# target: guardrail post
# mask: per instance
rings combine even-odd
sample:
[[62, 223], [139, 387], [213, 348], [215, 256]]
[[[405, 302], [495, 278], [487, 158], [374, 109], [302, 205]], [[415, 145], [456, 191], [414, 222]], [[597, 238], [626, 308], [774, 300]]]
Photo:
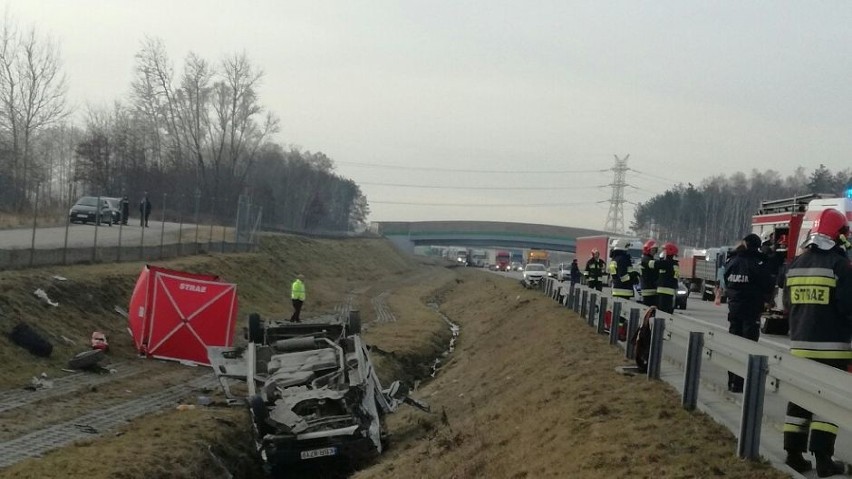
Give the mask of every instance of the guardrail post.
[[683, 408], [690, 411], [695, 410], [697, 403], [704, 339], [704, 333], [700, 332], [690, 332], [683, 385], [682, 404]]
[[663, 339], [665, 330], [665, 320], [660, 317], [655, 317], [653, 321], [649, 359], [647, 374], [648, 379], [659, 379], [662, 356]]
[[635, 307], [630, 309], [627, 325], [627, 343], [625, 349], [625, 357], [628, 359], [635, 359], [635, 345], [631, 340], [635, 335], [639, 325], [640, 309]]
[[618, 345], [618, 324], [620, 320], [621, 313], [622, 307], [622, 302], [613, 300], [613, 302], [610, 326], [609, 337], [609, 343], [612, 345]]
[[567, 288], [565, 288], [564, 293], [562, 297], [562, 305], [566, 307], [568, 307], [571, 303], [573, 295], [574, 288], [573, 284], [569, 284]]
[[600, 308], [598, 312], [597, 325], [597, 330], [596, 328], [597, 333], [602, 335], [604, 332], [604, 322], [608, 304], [608, 298], [604, 297], [601, 297], [600, 302]]
[[588, 326], [594, 326], [594, 319], [596, 312], [598, 294], [595, 292], [591, 292], [589, 306], [586, 317]]
[[580, 309], [580, 298], [582, 293], [579, 289], [575, 290], [572, 306], [572, 307], [575, 313], [579, 313]]
[[582, 296], [580, 308], [580, 316], [584, 319], [587, 315], [588, 298], [589, 296], [588, 291], [583, 291]]
[[759, 458], [759, 451], [766, 376], [768, 369], [767, 365], [768, 361], [767, 356], [759, 355], [749, 355], [748, 365], [744, 391], [741, 421], [737, 452], [740, 458], [755, 460]]

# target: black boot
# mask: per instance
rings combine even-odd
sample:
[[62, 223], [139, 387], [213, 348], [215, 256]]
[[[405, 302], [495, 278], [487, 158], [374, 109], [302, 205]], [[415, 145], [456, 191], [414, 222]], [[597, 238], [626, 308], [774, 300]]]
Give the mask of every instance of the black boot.
[[845, 473], [846, 468], [844, 463], [833, 461], [830, 455], [815, 453], [816, 461], [816, 468], [818, 477], [829, 477], [831, 476]]
[[808, 460], [804, 459], [802, 452], [797, 452], [787, 451], [787, 458], [785, 464], [792, 468], [794, 470], [799, 473], [803, 473], [812, 470], [812, 463]]

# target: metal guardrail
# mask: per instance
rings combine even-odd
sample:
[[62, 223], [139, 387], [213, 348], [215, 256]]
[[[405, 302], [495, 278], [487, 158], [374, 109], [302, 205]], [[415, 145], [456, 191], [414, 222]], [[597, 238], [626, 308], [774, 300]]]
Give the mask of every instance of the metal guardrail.
[[[693, 409], [697, 400], [701, 360], [710, 362], [746, 378], [737, 455], [744, 458], [758, 459], [760, 429], [763, 413], [764, 389], [801, 406], [847, 430], [852, 430], [852, 374], [806, 359], [793, 356], [785, 350], [745, 339], [712, 327], [700, 320], [683, 315], [674, 316], [657, 310], [654, 326], [660, 325], [665, 339], [687, 349], [684, 372], [683, 407]], [[649, 308], [634, 301], [613, 298], [608, 294], [579, 285], [564, 287], [549, 277], [542, 288], [545, 293], [577, 313], [591, 325], [603, 321], [604, 311], [594, 314], [597, 309], [605, 310], [608, 303], [613, 314], [610, 331], [610, 343], [625, 347], [626, 356], [632, 359], [630, 345], [619, 341], [616, 332], [620, 318], [629, 314], [627, 342], [632, 335], [639, 316]], [[665, 347], [652, 341], [648, 378], [659, 378], [659, 364]], [[604, 331], [603, 326], [598, 323], [598, 332]]]

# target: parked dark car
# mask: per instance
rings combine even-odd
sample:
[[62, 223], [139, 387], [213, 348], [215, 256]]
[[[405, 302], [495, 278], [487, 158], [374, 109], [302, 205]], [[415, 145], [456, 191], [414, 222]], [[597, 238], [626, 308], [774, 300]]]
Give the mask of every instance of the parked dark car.
[[117, 224], [121, 223], [121, 198], [111, 197], [105, 197], [106, 200], [109, 206], [111, 211], [112, 223]]
[[91, 196], [84, 196], [77, 201], [71, 208], [69, 212], [69, 221], [73, 223], [84, 223], [92, 222], [99, 226], [102, 222], [112, 226], [113, 222], [112, 210], [106, 198], [101, 196], [100, 201], [100, 207], [98, 207], [98, 198]]

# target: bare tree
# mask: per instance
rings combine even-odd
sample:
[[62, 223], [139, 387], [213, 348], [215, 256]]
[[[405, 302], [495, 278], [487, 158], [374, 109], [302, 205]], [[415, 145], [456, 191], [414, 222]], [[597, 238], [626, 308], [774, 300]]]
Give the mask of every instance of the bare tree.
[[13, 19], [7, 13], [0, 31], [0, 127], [7, 131], [11, 144], [11, 167], [14, 193], [13, 200], [16, 208], [21, 209], [31, 189], [32, 165], [32, 142], [37, 132], [63, 120], [69, 113], [66, 102], [67, 83], [64, 75], [58, 45], [50, 39], [39, 35], [34, 27], [22, 33]]

